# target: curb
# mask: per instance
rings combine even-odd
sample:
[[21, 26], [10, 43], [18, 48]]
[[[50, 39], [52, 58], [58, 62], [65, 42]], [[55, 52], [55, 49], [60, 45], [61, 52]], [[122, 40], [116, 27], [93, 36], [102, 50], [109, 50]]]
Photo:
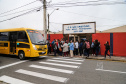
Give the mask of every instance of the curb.
[[87, 58], [85, 59], [92, 60], [96, 60], [109, 61], [118, 62], [122, 62], [126, 63], [126, 60], [120, 60], [108, 59], [101, 59], [91, 58]]
[[[80, 57], [74, 57], [77, 58], [84, 58], [90, 60], [96, 60], [109, 61], [118, 62], [122, 62], [126, 63], [126, 60], [122, 60], [110, 59], [106, 59], [100, 58], [102, 59], [97, 58], [93, 58], [89, 57], [90, 58]], [[54, 57], [56, 56], [50, 55], [46, 55], [50, 57]]]

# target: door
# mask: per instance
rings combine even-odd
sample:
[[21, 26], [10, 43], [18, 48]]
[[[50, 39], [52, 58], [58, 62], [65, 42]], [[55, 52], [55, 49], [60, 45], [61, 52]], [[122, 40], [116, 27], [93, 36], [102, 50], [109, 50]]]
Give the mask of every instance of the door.
[[17, 36], [17, 32], [10, 32], [9, 38], [10, 42], [10, 54], [12, 54], [16, 53], [16, 46]]

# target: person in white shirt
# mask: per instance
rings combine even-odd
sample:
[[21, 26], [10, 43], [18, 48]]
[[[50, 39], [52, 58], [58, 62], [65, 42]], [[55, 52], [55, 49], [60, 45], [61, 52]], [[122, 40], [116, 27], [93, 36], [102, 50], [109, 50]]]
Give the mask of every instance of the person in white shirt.
[[64, 56], [62, 57], [66, 56], [64, 57], [68, 56], [68, 46], [67, 42], [64, 42], [64, 44], [60, 46], [64, 49], [63, 50]]
[[76, 55], [78, 55], [78, 45], [79, 47], [78, 42], [76, 39], [75, 46], [76, 51], [75, 49], [76, 52]]

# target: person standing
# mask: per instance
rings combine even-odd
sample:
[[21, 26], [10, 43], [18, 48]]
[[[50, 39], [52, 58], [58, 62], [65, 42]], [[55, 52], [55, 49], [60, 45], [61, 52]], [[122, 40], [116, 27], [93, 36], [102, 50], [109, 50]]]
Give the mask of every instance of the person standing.
[[105, 45], [104, 43], [105, 47], [105, 58], [106, 60], [106, 55], [108, 55], [111, 59], [111, 57], [108, 53], [109, 50], [110, 52], [110, 46], [108, 40]]
[[88, 40], [85, 41], [86, 47], [85, 49], [87, 56], [86, 58], [89, 57], [89, 56], [90, 44]]
[[71, 39], [70, 50], [70, 56], [73, 57], [74, 45], [74, 44]]
[[76, 39], [75, 46], [75, 50], [77, 56], [78, 54], [78, 45], [79, 47], [78, 42]]
[[65, 43], [61, 46], [63, 49], [64, 56], [68, 56], [68, 46], [67, 42], [63, 42]]
[[79, 50], [80, 56], [81, 56], [83, 52], [83, 47], [82, 49], [83, 43], [82, 39], [80, 43], [79, 41]]
[[59, 53], [57, 53], [61, 56], [62, 56], [62, 52], [63, 48], [62, 47], [61, 48], [62, 44], [60, 40], [58, 44]]
[[98, 56], [99, 50], [99, 45], [98, 40], [95, 40], [95, 45], [94, 43], [95, 48], [96, 56]]
[[70, 42], [68, 42], [68, 54], [70, 54]]
[[57, 48], [56, 41], [53, 45], [54, 52], [54, 56], [56, 56], [57, 50]]
[[95, 40], [94, 40], [91, 45], [92, 52], [92, 56], [95, 56], [95, 47], [94, 43], [95, 45]]

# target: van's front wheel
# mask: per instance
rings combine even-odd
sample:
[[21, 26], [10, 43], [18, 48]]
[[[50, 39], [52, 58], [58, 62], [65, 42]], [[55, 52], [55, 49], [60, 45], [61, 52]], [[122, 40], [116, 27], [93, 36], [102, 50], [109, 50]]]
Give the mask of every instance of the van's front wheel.
[[23, 51], [19, 51], [18, 56], [20, 60], [21, 60], [25, 59], [25, 55]]

